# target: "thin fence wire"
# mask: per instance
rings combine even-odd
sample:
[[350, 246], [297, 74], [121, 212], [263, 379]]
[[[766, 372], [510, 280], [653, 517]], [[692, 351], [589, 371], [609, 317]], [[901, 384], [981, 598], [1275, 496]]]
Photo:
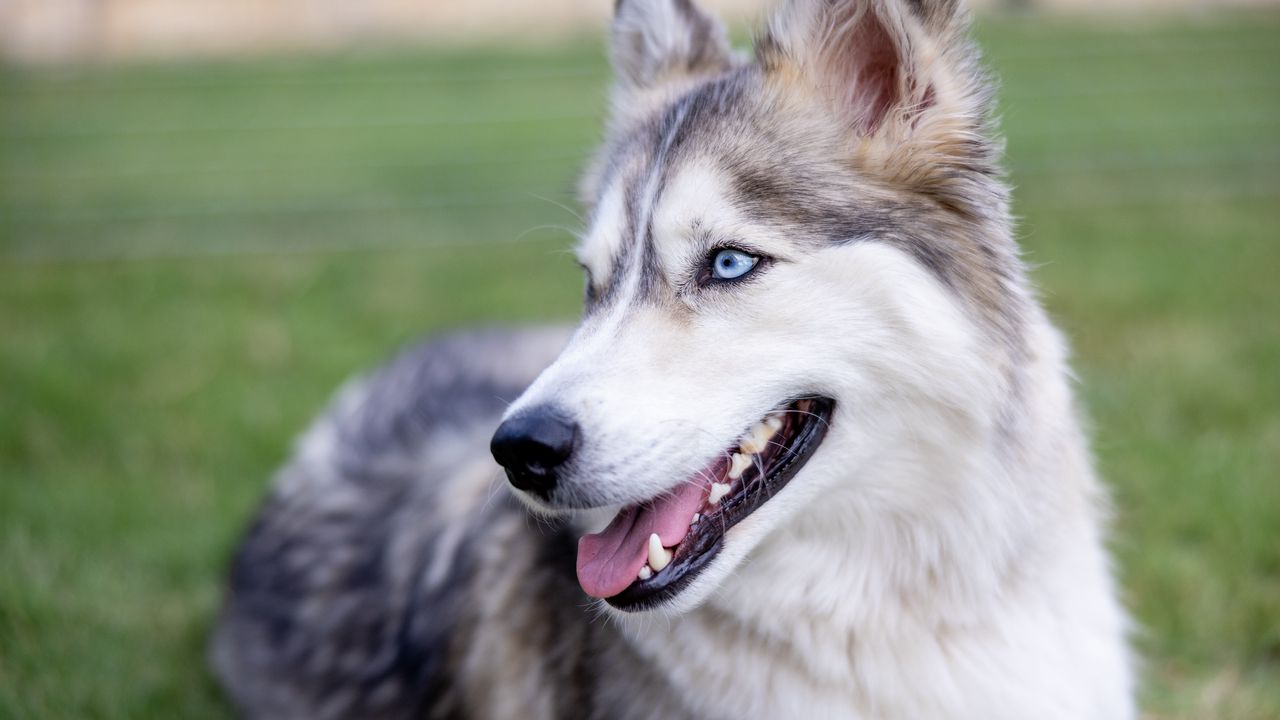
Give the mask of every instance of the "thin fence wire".
[[[174, 222], [199, 221], [217, 218], [244, 218], [306, 215], [322, 216], [390, 212], [404, 212], [439, 209], [500, 207], [544, 202], [547, 192], [518, 190], [507, 191], [442, 193], [409, 201], [398, 201], [380, 197], [325, 198], [290, 202], [280, 202], [190, 205], [186, 206], [119, 208], [97, 210], [61, 212], [56, 215], [44, 213], [12, 213], [9, 220], [14, 227], [33, 226], [96, 225], [163, 221]], [[565, 195], [558, 200], [573, 201]]]
[[357, 115], [342, 117], [300, 119], [295, 118], [235, 119], [167, 124], [115, 126], [87, 124], [53, 131], [40, 131], [28, 128], [0, 134], [0, 140], [8, 142], [23, 142], [114, 137], [265, 132], [289, 133], [315, 131], [409, 129], [424, 129], [454, 126], [501, 125], [521, 125], [598, 119], [603, 112], [597, 110], [513, 113], [505, 111], [485, 113], [426, 115], [379, 116]]
[[[487, 237], [483, 239], [417, 239], [409, 241], [390, 237], [374, 236], [359, 238], [327, 238], [303, 242], [231, 242], [188, 245], [169, 243], [139, 244], [99, 244], [77, 243], [48, 248], [30, 247], [0, 254], [0, 265], [43, 266], [247, 256], [300, 255], [315, 253], [349, 253], [375, 250], [384, 251], [404, 250], [427, 251], [507, 245], [530, 241], [531, 231], [526, 231], [518, 234]], [[571, 235], [566, 231], [559, 235], [560, 240]], [[541, 231], [546, 227], [533, 228]]]
[[428, 170], [485, 166], [520, 167], [534, 167], [548, 165], [578, 165], [590, 158], [590, 151], [576, 146], [546, 149], [541, 152], [523, 154], [478, 152], [459, 157], [440, 157], [415, 160], [336, 162], [290, 164], [277, 162], [254, 165], [235, 164], [221, 165], [122, 165], [81, 167], [69, 172], [65, 168], [51, 171], [24, 169], [21, 173], [6, 174], [13, 183], [38, 181], [45, 182], [117, 180], [136, 178], [189, 177], [224, 175], [260, 177], [265, 174], [322, 173], [368, 170]]

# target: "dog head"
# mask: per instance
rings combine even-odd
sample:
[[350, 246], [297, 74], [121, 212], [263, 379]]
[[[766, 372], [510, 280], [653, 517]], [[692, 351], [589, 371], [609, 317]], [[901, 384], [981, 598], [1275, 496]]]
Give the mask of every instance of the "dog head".
[[581, 186], [591, 215], [577, 254], [587, 281], [584, 318], [566, 350], [510, 408], [492, 446], [523, 500], [540, 512], [618, 511], [606, 529], [582, 538], [577, 571], [584, 590], [621, 609], [685, 609], [702, 601], [782, 527], [835, 521], [847, 500], [903, 508], [929, 489], [919, 482], [885, 480], [885, 469], [954, 461], [955, 437], [976, 438], [997, 426], [1010, 357], [1016, 352], [1022, 284], [988, 119], [989, 85], [964, 34], [968, 23], [950, 0], [793, 0], [780, 9], [748, 58], [731, 52], [722, 26], [686, 0], [619, 0], [610, 52], [617, 77], [607, 140]]

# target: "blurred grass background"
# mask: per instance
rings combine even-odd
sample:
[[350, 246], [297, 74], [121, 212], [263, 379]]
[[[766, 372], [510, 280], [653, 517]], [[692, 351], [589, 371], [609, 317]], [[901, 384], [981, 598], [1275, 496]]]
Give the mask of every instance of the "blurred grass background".
[[[598, 132], [608, 75], [597, 39], [534, 50], [484, 49], [300, 56], [212, 63], [0, 69], [0, 718], [205, 718], [229, 713], [204, 670], [203, 645], [230, 549], [292, 439], [342, 379], [426, 333], [464, 324], [574, 318], [581, 282], [569, 256], [573, 176]], [[1024, 245], [1050, 309], [1072, 338], [1102, 471], [1115, 490], [1118, 567], [1146, 657], [1143, 709], [1150, 718], [1280, 718], [1280, 126], [1280, 14], [1262, 13], [1136, 23], [1006, 17], [981, 21], [980, 37], [1004, 83], [1002, 109]]]

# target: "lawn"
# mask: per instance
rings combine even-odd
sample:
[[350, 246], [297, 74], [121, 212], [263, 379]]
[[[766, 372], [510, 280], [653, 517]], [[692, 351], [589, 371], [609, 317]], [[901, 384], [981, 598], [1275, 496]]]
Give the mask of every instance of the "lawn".
[[[597, 39], [538, 49], [429, 50], [264, 59], [231, 63], [0, 70], [0, 718], [207, 718], [229, 714], [204, 668], [203, 647], [229, 551], [294, 435], [344, 377], [426, 333], [471, 323], [513, 323], [575, 317], [581, 282], [566, 252], [574, 228], [573, 175], [597, 133], [608, 78]], [[1131, 23], [1014, 18], [982, 21], [979, 33], [1004, 83], [1003, 111], [1024, 245], [1049, 308], [1072, 338], [1100, 465], [1117, 498], [1114, 540], [1125, 596], [1141, 625], [1145, 713], [1152, 718], [1280, 718], [1280, 136], [1280, 13]]]

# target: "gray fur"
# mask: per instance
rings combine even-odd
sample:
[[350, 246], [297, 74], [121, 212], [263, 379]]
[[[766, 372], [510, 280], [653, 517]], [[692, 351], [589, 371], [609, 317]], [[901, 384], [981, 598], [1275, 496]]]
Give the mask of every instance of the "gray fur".
[[[412, 348], [366, 379], [344, 390], [302, 441], [297, 455], [285, 469], [234, 558], [228, 598], [211, 651], [218, 675], [247, 716], [268, 718], [461, 717], [472, 715], [456, 662], [469, 651], [457, 641], [500, 609], [507, 623], [580, 628], [573, 634], [527, 634], [519, 641], [542, 646], [539, 656], [556, 659], [525, 670], [573, 677], [583, 675], [593, 634], [604, 629], [584, 614], [573, 576], [573, 540], [554, 528], [528, 522], [487, 461], [477, 474], [472, 464], [506, 405], [560, 349], [564, 331], [468, 333]], [[508, 606], [477, 594], [476, 582], [489, 574], [518, 572], [524, 602]], [[547, 698], [545, 717], [565, 717], [564, 708], [581, 706], [584, 689]], [[575, 687], [577, 683], [547, 683], [547, 687]], [[519, 661], [494, 656], [494, 665]], [[563, 623], [543, 624], [558, 614]]]
[[[641, 665], [611, 641], [613, 626], [595, 620], [573, 578], [574, 539], [555, 526], [531, 521], [499, 483], [504, 481], [483, 450], [503, 408], [557, 354], [567, 334], [552, 330], [467, 333], [411, 348], [380, 370], [344, 390], [304, 438], [234, 556], [228, 597], [211, 646], [211, 660], [220, 679], [246, 718], [461, 718], [483, 716], [542, 718], [678, 718], [677, 710], [656, 702], [630, 709], [646, 689], [661, 695], [656, 678], [624, 667]], [[520, 697], [517, 716], [495, 689], [515, 683], [534, 688]], [[609, 686], [600, 685], [601, 670], [616, 666]]]
[[[257, 718], [677, 718], [686, 716], [661, 678], [616, 637], [616, 626], [595, 618], [573, 575], [574, 539], [559, 526], [531, 520], [506, 490], [484, 448], [504, 409], [558, 353], [566, 337], [563, 331], [489, 332], [456, 336], [408, 350], [383, 368], [345, 389], [302, 440], [234, 556], [228, 596], [210, 651], [217, 674], [244, 715]], [[721, 27], [685, 0], [671, 0], [684, 26], [676, 56], [654, 56], [630, 18], [654, 4], [621, 0], [613, 38], [624, 100], [675, 74], [679, 91], [648, 108], [629, 106], [612, 121], [608, 140], [585, 184], [588, 193], [614, 181], [628, 184], [624, 242], [605, 277], [590, 278], [587, 314], [617, 301], [616, 285], [634, 263], [642, 263], [644, 299], [660, 303], [673, 292], [656, 261], [639, 189], [656, 172], [659, 190], [682, 161], [711, 159], [732, 178], [740, 207], [759, 223], [781, 227], [812, 252], [834, 243], [883, 242], [900, 247], [937, 277], [1007, 350], [1011, 387], [1017, 388], [1016, 362], [1024, 353], [1020, 328], [1027, 301], [1023, 272], [1009, 229], [1007, 199], [988, 122], [990, 87], [967, 43], [953, 50], [983, 112], [963, 160], [909, 187], [833, 154], [829, 138], [779, 113], [764, 76], [786, 49], [769, 33], [759, 40], [756, 63], [732, 59]], [[955, 33], [955, 3], [911, 0], [910, 7], [935, 33]]]

